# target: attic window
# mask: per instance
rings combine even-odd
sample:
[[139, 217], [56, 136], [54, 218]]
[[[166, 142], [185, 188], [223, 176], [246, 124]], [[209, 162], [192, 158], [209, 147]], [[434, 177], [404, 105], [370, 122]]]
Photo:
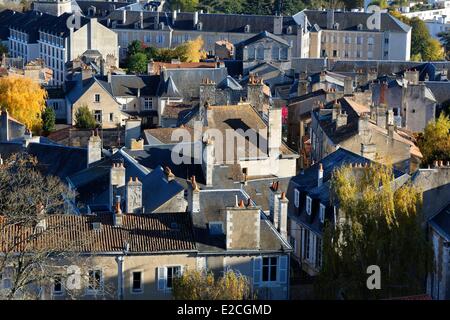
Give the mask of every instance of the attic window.
[[210, 235], [222, 235], [223, 233], [223, 223], [221, 222], [209, 222], [208, 227], [209, 227], [209, 231]]
[[112, 25], [112, 28], [116, 28], [117, 26], [117, 21], [113, 21], [111, 25]]
[[200, 23], [197, 23], [197, 30], [202, 30], [202, 26], [203, 26], [202, 22], [198, 22]]
[[288, 34], [292, 34], [293, 31], [292, 26], [288, 26], [286, 31], [287, 33]]
[[333, 29], [338, 30], [339, 28], [339, 23], [334, 23], [333, 25]]
[[245, 33], [250, 33], [250, 25], [245, 25], [244, 30]]
[[306, 211], [308, 215], [311, 215], [312, 205], [312, 200], [308, 195], [306, 198]]
[[140, 27], [140, 23], [139, 22], [135, 22], [134, 27], [135, 29], [139, 29]]
[[358, 24], [357, 26], [357, 30], [362, 30], [363, 29], [363, 25], [362, 24]]
[[93, 222], [92, 225], [92, 230], [96, 231], [100, 231], [102, 226], [100, 222]]

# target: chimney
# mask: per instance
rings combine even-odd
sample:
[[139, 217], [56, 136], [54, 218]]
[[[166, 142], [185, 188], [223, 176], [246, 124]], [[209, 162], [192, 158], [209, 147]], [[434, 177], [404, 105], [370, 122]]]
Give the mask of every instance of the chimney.
[[387, 114], [385, 105], [381, 105], [376, 108], [376, 125], [382, 128], [386, 128], [387, 118]]
[[121, 198], [118, 194], [116, 197], [116, 201], [114, 209], [113, 223], [115, 227], [119, 227], [122, 226], [123, 222], [123, 216], [121, 208]]
[[260, 212], [261, 208], [253, 205], [245, 206], [244, 202], [242, 199], [237, 207], [226, 207], [226, 250], [256, 250], [260, 249]]
[[344, 80], [344, 96], [352, 95], [353, 93], [353, 79], [350, 77], [346, 77]]
[[208, 78], [202, 79], [199, 89], [200, 105], [200, 106], [204, 106], [207, 101], [210, 105], [215, 105], [216, 103], [216, 83]]
[[0, 116], [1, 120], [0, 121], [0, 142], [5, 142], [9, 141], [9, 134], [10, 136], [9, 129], [9, 119], [8, 112], [4, 107], [1, 111], [1, 115]]
[[40, 202], [39, 201], [36, 205], [36, 220], [35, 231], [38, 233], [45, 231], [47, 228], [47, 223], [45, 213], [45, 209], [44, 205]]
[[394, 114], [393, 110], [388, 110], [386, 113], [386, 128], [389, 128], [390, 125], [394, 125]]
[[208, 186], [212, 185], [213, 181], [213, 171], [215, 159], [214, 156], [214, 145], [213, 141], [209, 138], [207, 138], [207, 140], [203, 142], [203, 147], [202, 168], [205, 179], [207, 187]]
[[328, 9], [326, 13], [327, 23], [327, 29], [332, 30], [334, 25], [334, 10], [332, 9]]
[[126, 187], [126, 213], [143, 213], [142, 210], [142, 183], [138, 180], [137, 176], [134, 181], [132, 177], [130, 177], [130, 179], [127, 184]]
[[122, 24], [126, 24], [126, 20], [127, 12], [126, 10], [122, 10]]
[[367, 144], [361, 143], [361, 156], [368, 159], [373, 160], [375, 159], [376, 153], [376, 145], [374, 144]]
[[141, 29], [145, 28], [144, 27], [144, 22], [143, 11], [140, 11], [140, 15], [139, 19], [140, 17], [139, 24]]
[[419, 83], [419, 71], [418, 71], [415, 69], [411, 70], [406, 70], [404, 74], [404, 79], [408, 81], [409, 84], [416, 85]]
[[111, 168], [110, 169], [110, 191], [109, 189], [110, 195], [109, 197], [110, 201], [110, 207], [112, 207], [114, 198], [117, 195], [122, 195], [124, 194], [124, 190], [126, 177], [126, 170], [123, 164], [124, 163], [113, 163]]
[[364, 135], [368, 132], [369, 128], [369, 115], [365, 113], [361, 114], [358, 120], [358, 134], [360, 135]]
[[174, 10], [172, 12], [172, 22], [175, 22], [177, 18], [177, 12], [178, 11]]
[[282, 192], [279, 201], [279, 211], [278, 209], [279, 215], [279, 226], [278, 230], [283, 238], [287, 241], [287, 233], [288, 203], [289, 202], [287, 198], [286, 197], [285, 192]]
[[380, 88], [380, 92], [379, 105], [386, 104], [386, 96], [388, 88], [388, 86], [386, 82], [382, 82]]
[[339, 114], [340, 114], [341, 110], [341, 105], [336, 101], [338, 100], [335, 100], [332, 108], [332, 121], [336, 121]]
[[198, 11], [195, 11], [193, 17], [193, 28], [195, 29], [198, 23], [199, 18], [198, 13], [199, 15]]
[[340, 111], [342, 112], [337, 115], [336, 124], [336, 128], [340, 128], [341, 127], [347, 125], [347, 121], [348, 115], [344, 112]]
[[387, 127], [388, 135], [390, 139], [394, 139], [395, 126], [392, 124], [388, 124]]
[[188, 191], [188, 210], [191, 214], [195, 214], [200, 212], [200, 190], [196, 181], [196, 180], [195, 176], [192, 176], [190, 180], [190, 185]]
[[166, 178], [168, 182], [172, 181], [175, 177], [175, 176], [172, 172], [170, 168], [167, 165], [164, 170], [164, 172], [166, 176]]
[[94, 132], [93, 130], [90, 138], [89, 138], [87, 150], [87, 167], [88, 167], [93, 163], [97, 161], [101, 160], [102, 152], [102, 143], [101, 139], [98, 134], [97, 128]]
[[130, 118], [126, 120], [125, 127], [125, 146], [129, 149], [131, 149], [131, 144], [132, 138], [136, 140], [140, 138], [141, 134], [141, 119], [139, 118]]
[[271, 158], [276, 159], [280, 156], [280, 149], [282, 138], [282, 108], [278, 107], [271, 106], [268, 111], [268, 134], [267, 138], [268, 148], [268, 154]]
[[262, 112], [263, 110], [264, 99], [265, 95], [263, 89], [264, 91], [264, 86], [263, 79], [258, 77], [253, 74], [249, 74], [249, 80], [247, 86], [247, 100], [257, 111]]
[[137, 139], [132, 138], [131, 141], [130, 150], [136, 151], [140, 151], [144, 150], [144, 139], [141, 138]]
[[279, 184], [278, 180], [277, 182], [272, 182], [272, 184], [269, 189], [270, 189], [269, 201], [270, 215], [271, 220], [275, 228], [278, 229], [279, 225], [279, 203], [278, 205], [280, 195], [280, 191], [278, 190]]
[[152, 59], [151, 58], [147, 66], [147, 72], [149, 75], [153, 75], [155, 74], [154, 65], [154, 60]]
[[283, 16], [281, 15], [276, 15], [275, 14], [273, 24], [274, 22], [273, 29], [273, 34], [277, 35], [281, 35], [282, 34], [283, 22]]
[[319, 163], [318, 174], [317, 186], [320, 187], [322, 186], [323, 180], [323, 172], [324, 172], [323, 168], [323, 164], [321, 163]]

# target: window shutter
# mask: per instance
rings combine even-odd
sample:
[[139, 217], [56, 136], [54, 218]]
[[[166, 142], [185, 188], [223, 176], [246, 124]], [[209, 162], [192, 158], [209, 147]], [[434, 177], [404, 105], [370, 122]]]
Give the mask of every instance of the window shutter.
[[279, 271], [278, 273], [279, 279], [277, 280], [281, 283], [287, 283], [288, 269], [288, 257], [286, 256], [280, 256], [278, 260], [278, 267]]
[[158, 290], [163, 290], [165, 289], [167, 274], [167, 269], [164, 267], [158, 267]]
[[258, 285], [261, 281], [261, 276], [262, 262], [262, 258], [260, 257], [255, 257], [253, 263], [253, 281], [254, 285]]

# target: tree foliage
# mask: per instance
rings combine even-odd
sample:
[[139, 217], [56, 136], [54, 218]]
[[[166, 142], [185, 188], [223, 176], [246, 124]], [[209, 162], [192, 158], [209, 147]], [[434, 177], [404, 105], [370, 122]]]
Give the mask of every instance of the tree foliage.
[[419, 139], [418, 144], [423, 156], [422, 165], [431, 165], [435, 161], [450, 161], [450, 119], [448, 115], [441, 113], [437, 120], [433, 122], [428, 123], [424, 131], [423, 136]]
[[49, 107], [46, 107], [44, 112], [42, 114], [42, 129], [45, 134], [47, 134], [55, 130], [55, 121], [56, 117], [53, 108]]
[[199, 4], [199, 0], [173, 0], [170, 2], [170, 6], [171, 10], [175, 10], [179, 9], [183, 12], [192, 12], [196, 10], [198, 8]]
[[9, 76], [0, 78], [0, 106], [6, 108], [12, 117], [26, 125], [26, 127], [34, 131], [39, 131], [42, 125], [41, 115], [45, 108], [45, 100], [47, 96], [46, 90], [41, 88], [40, 85], [34, 82], [29, 78], [11, 75]]
[[147, 56], [143, 53], [139, 52], [135, 54], [134, 54], [129, 57], [128, 64], [128, 70], [131, 72], [141, 74], [146, 72], [147, 68], [148, 61]]
[[187, 269], [180, 277], [174, 279], [173, 284], [173, 298], [179, 300], [241, 300], [250, 298], [250, 282], [246, 277], [231, 270], [224, 273], [224, 275], [217, 279], [214, 276], [212, 272]]
[[[333, 173], [332, 181], [333, 199], [339, 203], [339, 211], [336, 225], [326, 222], [323, 240], [323, 269], [320, 274], [315, 291], [319, 297], [329, 299], [343, 298], [348, 299], [375, 299], [422, 293], [425, 278], [432, 265], [432, 252], [421, 225], [420, 207], [422, 196], [412, 185], [406, 184], [396, 189], [393, 184], [393, 173], [391, 168], [379, 165], [374, 165], [367, 167], [357, 167], [345, 166], [338, 169]], [[367, 266], [378, 265], [381, 271], [381, 290], [369, 290], [366, 285], [368, 277]]]
[[94, 117], [92, 113], [89, 109], [87, 105], [81, 105], [77, 110], [75, 114], [75, 125], [77, 128], [84, 129], [92, 129], [96, 127], [96, 122]]
[[450, 57], [450, 32], [439, 32], [438, 35], [439, 39], [443, 45], [445, 52], [446, 58], [449, 59]]

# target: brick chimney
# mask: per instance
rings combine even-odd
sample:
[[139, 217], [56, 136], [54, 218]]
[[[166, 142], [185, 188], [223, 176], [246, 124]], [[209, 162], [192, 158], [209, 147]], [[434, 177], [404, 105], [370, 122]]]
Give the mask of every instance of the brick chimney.
[[190, 184], [188, 190], [188, 210], [191, 214], [195, 214], [200, 212], [200, 190], [196, 181], [196, 180], [195, 176], [192, 176], [190, 180]]
[[202, 168], [206, 183], [209, 186], [213, 184], [213, 172], [215, 160], [214, 153], [214, 145], [213, 141], [209, 138], [207, 138], [203, 143], [202, 164]]
[[123, 216], [121, 208], [121, 198], [118, 194], [116, 197], [115, 207], [114, 205], [113, 223], [115, 227], [119, 227], [122, 226], [123, 222]]
[[278, 230], [283, 238], [287, 241], [287, 232], [288, 202], [289, 202], [287, 198], [286, 197], [285, 192], [282, 192], [279, 201], [279, 211], [278, 209], [279, 215], [279, 226]]
[[341, 110], [341, 106], [336, 99], [333, 104], [332, 111], [332, 121], [336, 121], [338, 116], [339, 113], [340, 115]]
[[369, 129], [369, 115], [365, 113], [363, 114], [361, 114], [358, 120], [358, 134], [361, 135], [365, 135]]
[[388, 86], [386, 82], [382, 82], [380, 86], [380, 92], [379, 105], [386, 104], [386, 98], [388, 87]]
[[87, 150], [87, 167], [88, 167], [93, 163], [97, 161], [101, 160], [102, 152], [102, 142], [100, 136], [99, 137], [98, 132], [97, 128], [94, 132], [93, 130], [90, 138], [89, 138]]
[[279, 200], [280, 194], [279, 187], [279, 183], [277, 180], [276, 182], [272, 182], [271, 186], [269, 187], [270, 191], [269, 199], [270, 217], [271, 220], [275, 228], [278, 229], [279, 223]]
[[419, 83], [419, 71], [415, 69], [411, 70], [406, 70], [404, 74], [404, 79], [408, 81], [409, 84], [416, 85]]
[[260, 247], [260, 207], [254, 206], [251, 204], [251, 200], [249, 200], [249, 205], [245, 205], [242, 199], [237, 207], [226, 207], [226, 250], [258, 250]]
[[143, 213], [142, 210], [142, 184], [138, 179], [136, 176], [134, 180], [131, 176], [126, 186], [126, 213]]

